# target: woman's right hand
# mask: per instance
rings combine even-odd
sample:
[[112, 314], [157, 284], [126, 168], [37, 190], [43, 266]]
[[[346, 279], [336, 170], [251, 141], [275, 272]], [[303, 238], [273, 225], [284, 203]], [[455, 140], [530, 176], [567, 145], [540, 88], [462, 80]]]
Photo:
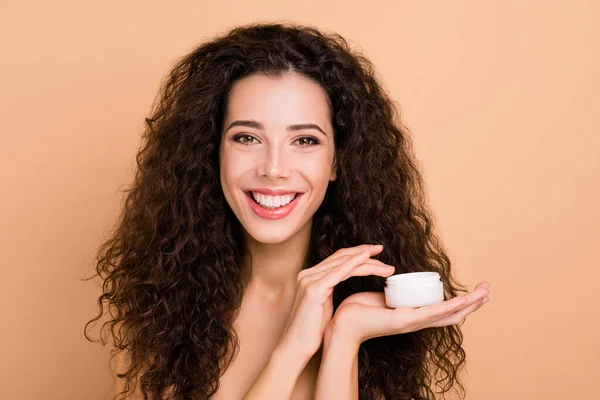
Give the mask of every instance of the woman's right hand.
[[395, 273], [395, 268], [371, 257], [381, 252], [383, 245], [362, 245], [354, 247], [340, 249], [315, 266], [300, 271], [297, 277], [297, 289], [291, 312], [277, 348], [284, 348], [306, 362], [315, 354], [321, 345], [325, 329], [333, 315], [332, 293], [335, 286], [340, 282], [352, 276], [362, 276], [375, 275], [387, 277]]

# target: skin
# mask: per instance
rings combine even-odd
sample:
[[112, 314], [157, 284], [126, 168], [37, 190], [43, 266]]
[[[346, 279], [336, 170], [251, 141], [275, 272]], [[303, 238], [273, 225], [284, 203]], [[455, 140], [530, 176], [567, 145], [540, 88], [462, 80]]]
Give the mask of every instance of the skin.
[[[486, 301], [489, 290], [482, 281], [472, 292], [432, 306], [394, 309], [386, 307], [383, 293], [358, 293], [345, 300], [333, 316], [331, 295], [336, 284], [352, 276], [378, 275], [386, 277], [394, 273], [394, 267], [371, 258], [382, 251], [382, 246], [370, 244], [339, 250], [312, 268], [303, 269], [303, 260], [308, 249], [312, 216], [322, 202], [329, 182], [336, 179], [334, 158], [335, 148], [326, 93], [317, 83], [297, 74], [289, 74], [283, 77], [252, 75], [237, 82], [231, 91], [225, 115], [223, 137], [220, 149], [221, 182], [226, 199], [243, 227], [246, 247], [253, 260], [251, 267], [248, 257], [243, 268], [248, 271], [249, 279], [241, 312], [236, 324], [240, 337], [240, 364], [233, 364], [221, 379], [223, 388], [230, 388], [234, 381], [244, 381], [247, 391], [240, 389], [246, 400], [269, 398], [317, 399], [338, 398], [358, 399], [358, 347], [363, 341], [373, 337], [409, 332], [427, 327], [458, 324]], [[269, 220], [258, 217], [249, 207], [244, 190], [253, 187], [281, 188], [306, 193], [291, 214], [279, 220]], [[314, 123], [321, 129], [288, 131], [288, 125]], [[239, 125], [228, 129], [234, 121], [257, 121], [260, 125]], [[251, 353], [244, 345], [256, 347], [263, 343], [262, 350]], [[262, 326], [265, 331], [250, 333], [252, 326]], [[251, 360], [258, 360], [250, 373], [248, 367]], [[220, 389], [235, 397], [230, 389]], [[319, 365], [315, 368], [315, 354]]]
[[[234, 324], [240, 340], [240, 352], [221, 378], [219, 390], [211, 400], [239, 398], [249, 400], [270, 398], [301, 399], [358, 399], [358, 349], [361, 342], [372, 337], [408, 332], [426, 327], [456, 324], [481, 306], [489, 291], [482, 283], [472, 292], [432, 306], [396, 309], [387, 308], [382, 293], [358, 293], [347, 298], [333, 315], [331, 295], [336, 284], [352, 276], [378, 275], [386, 277], [394, 273], [394, 267], [371, 258], [382, 251], [382, 246], [368, 244], [338, 250], [317, 265], [304, 269], [303, 261], [309, 248], [312, 217], [322, 202], [329, 182], [336, 179], [335, 150], [327, 96], [321, 85], [293, 72], [280, 78], [256, 74], [236, 82], [228, 98], [219, 153], [221, 182], [225, 198], [243, 227], [245, 245], [248, 255], [242, 267], [248, 276], [241, 310]], [[287, 189], [304, 193], [292, 213], [282, 219], [270, 220], [261, 218], [252, 211], [244, 192], [248, 188]], [[316, 124], [320, 129], [287, 130], [293, 124]], [[229, 128], [233, 122], [249, 120], [260, 123], [261, 127], [239, 125]]]
[[[244, 243], [248, 256], [241, 267], [248, 275], [241, 308], [234, 325], [240, 341], [240, 351], [220, 379], [220, 388], [211, 400], [248, 398], [281, 398], [308, 399], [313, 397], [321, 353], [312, 347], [310, 357], [305, 350], [301, 358], [294, 348], [279, 344], [296, 299], [298, 273], [302, 270], [304, 257], [309, 247], [312, 217], [322, 202], [329, 182], [335, 180], [333, 128], [330, 121], [327, 95], [320, 85], [298, 74], [290, 74], [277, 78], [256, 74], [237, 81], [231, 89], [224, 115], [221, 145], [219, 149], [220, 179], [225, 198], [243, 227]], [[259, 217], [250, 209], [244, 192], [246, 188], [287, 189], [304, 193], [293, 212], [281, 220], [267, 220]], [[298, 124], [316, 124], [320, 129], [288, 130], [288, 126]], [[262, 127], [237, 125], [228, 129], [234, 121], [249, 121], [259, 122]], [[126, 362], [124, 353], [120, 353], [118, 362], [122, 364]]]
[[[223, 135], [219, 151], [222, 188], [226, 199], [244, 229], [245, 244], [254, 261], [255, 266], [249, 284], [249, 290], [275, 303], [294, 295], [297, 275], [302, 268], [302, 260], [308, 250], [312, 217], [322, 202], [329, 182], [335, 180], [333, 129], [330, 122], [326, 93], [318, 84], [298, 74], [291, 74], [279, 79], [256, 74], [238, 81], [233, 87], [228, 99], [223, 126]], [[258, 217], [249, 207], [243, 189], [254, 187], [291, 190], [305, 193], [291, 214], [280, 220], [269, 220]], [[262, 128], [238, 126], [227, 129], [233, 121], [253, 120], [261, 124]], [[322, 131], [315, 129], [287, 131], [289, 124], [316, 124]], [[240, 134], [246, 135], [234, 141], [235, 136]], [[315, 139], [320, 144], [316, 145], [308, 137]]]
[[[240, 341], [240, 353], [219, 381], [222, 386], [213, 398], [241, 398], [252, 385], [246, 397], [279, 398], [281, 392], [300, 398], [312, 398], [321, 354], [313, 345], [310, 354], [280, 343], [296, 299], [298, 274], [303, 268], [303, 261], [309, 246], [312, 217], [322, 202], [329, 182], [336, 179], [333, 132], [327, 95], [320, 85], [298, 74], [289, 74], [283, 77], [269, 77], [259, 73], [235, 82], [229, 95], [225, 112], [219, 158], [223, 192], [228, 203], [243, 227], [245, 246], [253, 261], [251, 267], [249, 255], [242, 267], [248, 277], [241, 311], [235, 323]], [[244, 189], [255, 187], [291, 190], [304, 193], [292, 213], [280, 220], [267, 220], [256, 215], [249, 206]], [[289, 125], [314, 124], [320, 129], [288, 130]], [[234, 121], [249, 121], [259, 122], [262, 127], [242, 125], [230, 127]], [[288, 335], [288, 343], [294, 340], [294, 336]]]
[[345, 299], [328, 325], [324, 334], [324, 355], [320, 368], [314, 399], [318, 400], [331, 398], [335, 395], [345, 399], [358, 399], [358, 352], [360, 344], [364, 341], [374, 337], [411, 332], [430, 327], [438, 327], [464, 323], [468, 315], [477, 310], [489, 301], [489, 282], [480, 282], [472, 292], [454, 298], [431, 306], [392, 309], [386, 306], [384, 294], [372, 292], [356, 293]]

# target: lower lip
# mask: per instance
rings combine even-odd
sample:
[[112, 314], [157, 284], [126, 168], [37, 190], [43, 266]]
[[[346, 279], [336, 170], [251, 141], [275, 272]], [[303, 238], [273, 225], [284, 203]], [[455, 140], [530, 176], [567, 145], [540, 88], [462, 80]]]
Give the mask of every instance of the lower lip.
[[297, 194], [293, 201], [288, 204], [284, 206], [273, 209], [266, 209], [262, 207], [253, 200], [250, 193], [245, 193], [249, 204], [251, 208], [259, 217], [267, 219], [278, 219], [283, 218], [289, 214], [295, 207], [301, 197], [304, 193]]

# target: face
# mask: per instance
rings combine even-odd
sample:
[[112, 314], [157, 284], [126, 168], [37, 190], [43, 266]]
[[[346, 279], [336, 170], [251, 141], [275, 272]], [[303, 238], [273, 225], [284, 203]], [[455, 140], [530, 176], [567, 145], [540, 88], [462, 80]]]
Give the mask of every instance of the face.
[[300, 232], [310, 232], [312, 217], [323, 201], [329, 182], [335, 180], [333, 131], [330, 120], [326, 93], [319, 84], [299, 74], [289, 74], [282, 77], [270, 77], [260, 74], [255, 74], [237, 81], [232, 88], [226, 107], [219, 155], [221, 184], [226, 200], [248, 234], [260, 243], [282, 243]]

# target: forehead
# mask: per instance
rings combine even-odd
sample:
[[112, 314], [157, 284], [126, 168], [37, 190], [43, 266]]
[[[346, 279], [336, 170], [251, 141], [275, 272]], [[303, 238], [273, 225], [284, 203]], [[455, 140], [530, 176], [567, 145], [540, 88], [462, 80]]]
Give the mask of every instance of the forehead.
[[262, 74], [254, 74], [237, 81], [233, 86], [227, 101], [225, 119], [226, 123], [235, 119], [252, 119], [261, 121], [268, 130], [269, 126], [273, 128], [294, 123], [316, 123], [330, 131], [330, 110], [326, 92], [318, 83], [299, 74], [293, 73], [280, 76], [269, 76]]

